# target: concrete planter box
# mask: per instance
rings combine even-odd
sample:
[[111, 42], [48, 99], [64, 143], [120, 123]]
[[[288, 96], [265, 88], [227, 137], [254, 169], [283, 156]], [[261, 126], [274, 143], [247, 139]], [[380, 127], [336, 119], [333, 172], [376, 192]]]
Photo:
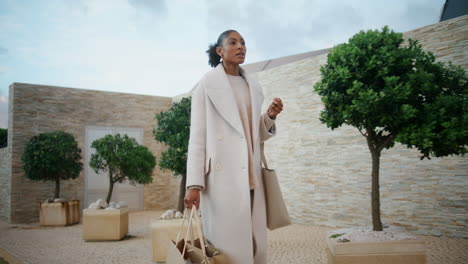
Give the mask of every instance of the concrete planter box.
[[328, 264], [412, 264], [425, 264], [426, 260], [425, 251], [426, 249], [424, 241], [419, 239], [409, 240], [390, 241], [380, 242], [337, 242], [333, 239], [327, 238], [328, 246], [327, 250], [328, 260]]
[[123, 208], [119, 209], [108, 210], [98, 209], [83, 209], [83, 239], [89, 241], [121, 240], [128, 232], [129, 222], [129, 212], [128, 208]]
[[40, 225], [45, 226], [65, 226], [80, 223], [81, 218], [80, 209], [80, 200], [73, 200], [71, 201], [64, 202], [44, 203], [40, 203], [40, 208], [39, 212], [40, 216]]
[[[153, 261], [158, 263], [166, 261], [168, 245], [170, 240], [176, 240], [179, 231], [182, 223], [182, 219], [175, 219], [171, 220], [157, 220], [151, 224], [152, 236], [152, 243]], [[183, 231], [182, 232], [181, 237], [185, 237], [188, 223], [188, 220], [186, 220]], [[197, 231], [193, 230], [194, 239], [198, 238]], [[196, 228], [197, 224], [193, 223], [193, 227]]]

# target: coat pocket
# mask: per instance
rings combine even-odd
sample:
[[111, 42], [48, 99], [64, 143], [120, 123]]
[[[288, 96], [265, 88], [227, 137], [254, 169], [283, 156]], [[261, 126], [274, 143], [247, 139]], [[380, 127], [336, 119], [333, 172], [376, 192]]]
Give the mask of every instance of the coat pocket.
[[205, 176], [207, 176], [209, 174], [211, 166], [211, 158], [207, 159], [205, 161]]

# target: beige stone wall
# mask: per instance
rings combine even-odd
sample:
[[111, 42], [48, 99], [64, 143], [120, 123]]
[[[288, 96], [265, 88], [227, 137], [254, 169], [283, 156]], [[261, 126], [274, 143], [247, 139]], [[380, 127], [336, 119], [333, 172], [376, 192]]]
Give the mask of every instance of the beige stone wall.
[[[274, 97], [282, 98], [285, 105], [283, 112], [277, 121], [278, 135], [266, 143], [266, 153], [272, 167], [277, 170], [286, 201], [293, 221], [297, 223], [343, 227], [357, 225], [371, 225], [371, 157], [364, 138], [354, 127], [344, 126], [332, 131], [319, 121], [319, 114], [323, 107], [320, 97], [313, 91], [313, 85], [320, 80], [319, 67], [327, 62], [325, 54], [254, 74], [262, 84], [265, 95], [264, 110]], [[420, 161], [418, 152], [397, 144], [395, 147], [382, 153], [380, 174], [382, 222], [386, 225], [401, 225], [422, 234], [445, 235], [460, 237], [468, 237], [468, 159], [461, 157], [436, 158]], [[460, 18], [425, 27], [405, 33], [406, 37], [416, 38], [422, 43], [425, 49], [433, 52], [439, 60], [450, 60], [468, 70], [468, 15]]]
[[446, 62], [451, 60], [454, 64], [459, 65], [465, 69], [468, 69], [468, 15], [457, 18], [417, 29], [404, 33], [404, 37], [415, 39], [427, 50], [432, 52], [436, 55], [438, 60]]
[[9, 147], [5, 148], [1, 148], [0, 151], [0, 219], [7, 222], [9, 221], [10, 209], [10, 162]]
[[[15, 83], [10, 86], [10, 105], [14, 109], [10, 110], [9, 123], [9, 144], [12, 149], [11, 184], [11, 222], [29, 222], [38, 221], [38, 204], [53, 194], [54, 182], [37, 182], [28, 180], [23, 173], [21, 158], [25, 144], [31, 137], [40, 133], [58, 130], [63, 130], [74, 135], [80, 147], [84, 152], [85, 127], [89, 125], [102, 126], [144, 128], [144, 143], [156, 157], [158, 162], [161, 152], [166, 148], [153, 139], [152, 131], [156, 124], [154, 117], [156, 113], [168, 109], [172, 103], [172, 98], [119, 93], [48, 86]], [[157, 165], [153, 174], [153, 183], [145, 186], [144, 191], [144, 209], [159, 209], [172, 208], [176, 205], [177, 194], [172, 191], [178, 188], [178, 180], [169, 172], [161, 172]], [[84, 201], [84, 176], [82, 172], [78, 179], [61, 182], [61, 196], [69, 199], [76, 198]]]

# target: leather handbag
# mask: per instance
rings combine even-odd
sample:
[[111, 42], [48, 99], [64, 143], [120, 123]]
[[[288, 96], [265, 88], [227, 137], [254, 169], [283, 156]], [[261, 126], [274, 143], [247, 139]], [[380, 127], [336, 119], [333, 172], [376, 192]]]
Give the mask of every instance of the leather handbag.
[[286, 207], [282, 194], [278, 180], [275, 170], [269, 168], [264, 152], [264, 145], [262, 142], [261, 147], [261, 156], [263, 165], [262, 170], [262, 174], [264, 187], [266, 206], [267, 222], [267, 226], [269, 230], [273, 230], [282, 227], [286, 226], [291, 224], [289, 214]]

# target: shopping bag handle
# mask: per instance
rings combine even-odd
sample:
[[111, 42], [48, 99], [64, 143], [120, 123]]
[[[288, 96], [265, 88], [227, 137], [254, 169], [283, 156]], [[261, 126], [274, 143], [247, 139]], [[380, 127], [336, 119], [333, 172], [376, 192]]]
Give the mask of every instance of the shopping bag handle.
[[183, 217], [181, 225], [179, 229], [179, 230], [176, 240], [176, 244], [179, 241], [181, 233], [182, 233], [182, 231], [187, 215], [187, 209], [185, 208], [183, 215]]
[[[202, 224], [198, 215], [198, 213], [197, 209], [195, 205], [193, 205], [192, 210], [192, 214], [194, 214], [194, 217], [197, 225], [197, 229], [198, 235], [201, 245], [201, 249], [205, 258], [206, 264], [209, 264], [209, 260], [206, 251], [206, 245], [205, 243], [206, 239], [202, 230]], [[193, 242], [192, 245], [194, 245]]]
[[[197, 218], [199, 221], [198, 220], [199, 224], [200, 228], [201, 228], [201, 232], [203, 235], [203, 239], [205, 242], [205, 248], [208, 247], [208, 240], [206, 239], [205, 232], [203, 229], [203, 223], [199, 217], [198, 218], [198, 214], [197, 213]], [[200, 239], [202, 239], [201, 237]]]
[[[182, 252], [182, 256], [186, 255], [185, 254], [185, 251], [187, 247], [188, 239], [188, 237], [190, 233], [192, 230], [192, 221], [195, 209], [194, 211], [192, 208], [191, 212], [188, 225], [184, 242], [184, 246]], [[194, 245], [194, 238], [193, 233], [192, 231], [191, 242], [192, 240], [192, 245]], [[180, 231], [179, 231], [180, 233], [183, 227], [183, 226], [182, 226]], [[178, 242], [177, 240], [176, 244]], [[185, 213], [184, 214], [185, 216]], [[183, 221], [184, 223], [184, 220]]]
[[[187, 208], [184, 209], [183, 219], [180, 227], [179, 230], [176, 240], [177, 243], [180, 240], [182, 231], [183, 229], [184, 224], [187, 218]], [[192, 234], [192, 242], [193, 240], [193, 232]]]

